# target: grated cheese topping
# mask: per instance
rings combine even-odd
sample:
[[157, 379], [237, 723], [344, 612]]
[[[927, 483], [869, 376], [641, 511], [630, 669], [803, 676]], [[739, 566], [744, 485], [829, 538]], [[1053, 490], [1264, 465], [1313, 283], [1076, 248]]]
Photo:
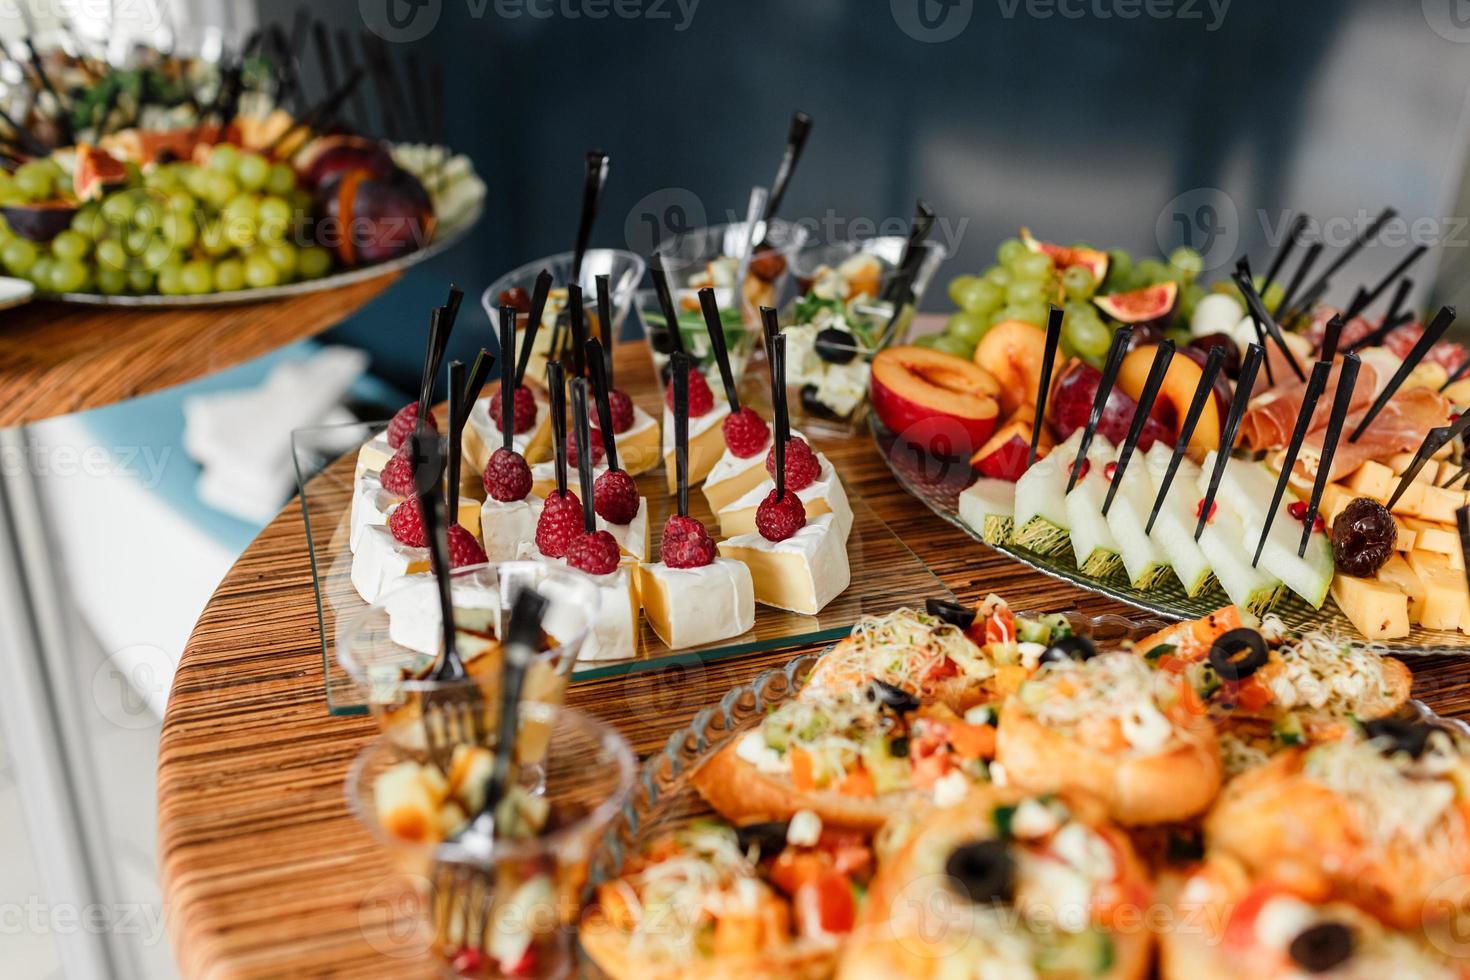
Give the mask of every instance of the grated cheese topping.
[[979, 681], [995, 675], [994, 666], [960, 628], [913, 608], [901, 607], [886, 615], [863, 617], [854, 627], [850, 636], [821, 658], [800, 695], [805, 700], [821, 699], [879, 678], [922, 698], [933, 695], [938, 686], [930, 677], [949, 660], [965, 677]]
[[1082, 663], [1063, 661], [1049, 663], [1023, 685], [1018, 698], [1037, 721], [1045, 726], [1065, 731], [1108, 720], [1116, 721], [1131, 749], [1144, 754], [1160, 751], [1178, 733], [1175, 725], [1164, 713], [1165, 701], [1174, 694], [1173, 689], [1159, 684], [1157, 676], [1145, 661], [1127, 652], [1100, 655]]
[[1458, 791], [1455, 777], [1470, 777], [1465, 757], [1444, 732], [1435, 732], [1424, 755], [1418, 761], [1401, 752], [1388, 754], [1370, 740], [1345, 740], [1316, 746], [1305, 755], [1303, 774], [1334, 792], [1349, 804], [1363, 836], [1378, 845], [1443, 846], [1457, 850], [1468, 846], [1462, 821], [1453, 818]]
[[1273, 661], [1262, 669], [1262, 677], [1278, 705], [1285, 710], [1300, 708], [1325, 709], [1340, 714], [1354, 714], [1368, 702], [1379, 701], [1387, 695], [1382, 656], [1325, 631], [1311, 631], [1294, 638], [1286, 638], [1284, 628], [1264, 632], [1275, 616], [1268, 616], [1263, 623], [1263, 636], [1284, 638]]

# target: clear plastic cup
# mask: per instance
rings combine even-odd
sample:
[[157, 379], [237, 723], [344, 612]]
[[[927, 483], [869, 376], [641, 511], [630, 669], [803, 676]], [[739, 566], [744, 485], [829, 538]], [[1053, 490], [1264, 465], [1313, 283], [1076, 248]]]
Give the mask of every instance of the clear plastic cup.
[[542, 775], [522, 788], [521, 799], [536, 807], [546, 806], [546, 823], [539, 828], [522, 825], [492, 841], [442, 839], [437, 833], [415, 839], [393, 831], [418, 825], [402, 816], [413, 800], [393, 790], [407, 767], [422, 764], [389, 738], [375, 739], [354, 761], [346, 779], [346, 797], [352, 813], [391, 856], [398, 872], [394, 932], [400, 955], [430, 955], [438, 961], [445, 976], [498, 977], [518, 968], [514, 975], [569, 976], [574, 966], [574, 931], [586, 889], [590, 862], [610, 823], [626, 801], [637, 773], [635, 756], [625, 739], [608, 724], [573, 709], [529, 701], [522, 705], [522, 724], [545, 728], [550, 734]]
[[[580, 572], [540, 562], [522, 561], [460, 568], [451, 575], [451, 592], [457, 629], [457, 649], [465, 661], [468, 677], [455, 683], [429, 679], [441, 646], [441, 620], [436, 583], [428, 573], [409, 576], [368, 609], [339, 623], [336, 647], [337, 661], [362, 690], [363, 697], [384, 735], [406, 750], [421, 753], [427, 749], [421, 708], [427, 694], [460, 689], [479, 696], [484, 706], [482, 733], [494, 734], [499, 702], [501, 657], [495, 637], [520, 588], [533, 588], [548, 600], [543, 629], [550, 641], [528, 667], [523, 695], [526, 700], [556, 704], [562, 701], [571, 670], [599, 608], [598, 586]], [[521, 759], [530, 762], [541, 752], [541, 743], [522, 731]]]

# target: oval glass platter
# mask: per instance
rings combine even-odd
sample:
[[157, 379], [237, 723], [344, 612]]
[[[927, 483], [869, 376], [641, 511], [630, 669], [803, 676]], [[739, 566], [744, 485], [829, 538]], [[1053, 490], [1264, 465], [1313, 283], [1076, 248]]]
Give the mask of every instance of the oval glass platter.
[[[958, 496], [975, 478], [966, 459], [939, 459], [901, 440], [870, 413], [869, 426], [877, 448], [900, 485], [934, 513], [986, 547], [994, 549], [1042, 573], [1170, 619], [1197, 619], [1231, 602], [1215, 583], [1195, 597], [1188, 596], [1173, 575], [1148, 590], [1134, 589], [1124, 576], [1104, 578], [1086, 575], [1078, 569], [1070, 554], [1047, 556], [1010, 545], [990, 545], [958, 516]], [[1314, 609], [1297, 595], [1289, 593], [1272, 609], [1292, 630], [1323, 630], [1356, 640], [1360, 645], [1395, 654], [1470, 654], [1470, 635], [1455, 631], [1429, 630], [1414, 624], [1408, 637], [1392, 640], [1366, 641], [1329, 596], [1321, 609]]]
[[463, 239], [477, 222], [483, 211], [483, 199], [454, 219], [437, 225], [433, 238], [423, 248], [393, 260], [339, 272], [319, 278], [266, 287], [196, 295], [107, 295], [96, 293], [35, 293], [35, 299], [98, 307], [141, 308], [186, 308], [244, 304], [298, 296], [367, 281], [404, 271], [445, 251]]

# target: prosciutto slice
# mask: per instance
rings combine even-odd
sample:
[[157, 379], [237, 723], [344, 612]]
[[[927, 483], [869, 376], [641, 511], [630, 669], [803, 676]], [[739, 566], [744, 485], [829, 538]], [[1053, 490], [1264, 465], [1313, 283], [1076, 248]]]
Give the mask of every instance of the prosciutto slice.
[[[1296, 420], [1304, 402], [1306, 385], [1293, 377], [1288, 381], [1281, 382], [1254, 398], [1241, 421], [1240, 444], [1251, 451], [1279, 448], [1289, 443]], [[1377, 369], [1365, 360], [1360, 369], [1349, 411], [1361, 413], [1367, 409], [1379, 387]], [[1309, 434], [1326, 427], [1340, 376], [1342, 363], [1340, 358], [1329, 373], [1326, 387], [1315, 408]], [[1370, 431], [1383, 421], [1380, 416]]]
[[[1333, 457], [1329, 480], [1336, 480], [1350, 474], [1368, 460], [1384, 459], [1393, 454], [1417, 450], [1428, 431], [1449, 421], [1452, 408], [1445, 396], [1426, 388], [1396, 392], [1355, 444], [1347, 439], [1366, 413], [1367, 405], [1350, 411]], [[1326, 433], [1325, 425], [1307, 433], [1293, 475], [1308, 483], [1315, 478]]]

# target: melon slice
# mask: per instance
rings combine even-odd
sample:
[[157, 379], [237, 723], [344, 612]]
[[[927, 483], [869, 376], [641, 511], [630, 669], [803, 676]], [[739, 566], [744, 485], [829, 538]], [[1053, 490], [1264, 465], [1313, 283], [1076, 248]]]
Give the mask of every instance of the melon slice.
[[1083, 438], [1079, 429], [1049, 454], [1035, 463], [1015, 484], [1014, 544], [1043, 555], [1062, 554], [1068, 546], [1070, 523], [1065, 502], [1068, 469]]
[[1115, 459], [1116, 449], [1105, 436], [1097, 434], [1088, 451], [1089, 469], [1064, 500], [1070, 527], [1070, 539], [1077, 567], [1086, 575], [1102, 578], [1110, 577], [1123, 567], [1120, 549], [1101, 510], [1110, 484], [1105, 474], [1107, 465]]
[[1144, 454], [1136, 453], [1118, 487], [1114, 501], [1106, 517], [1109, 529], [1117, 543], [1123, 565], [1134, 588], [1146, 590], [1159, 584], [1170, 576], [1171, 568], [1167, 554], [1157, 540], [1145, 530], [1155, 494]]
[[[1193, 597], [1208, 589], [1214, 578], [1210, 564], [1194, 537], [1200, 496], [1198, 488], [1199, 467], [1186, 458], [1181, 460], [1168, 494], [1162, 504], [1150, 535], [1162, 550], [1188, 595]], [[1150, 485], [1150, 507], [1161, 486], [1172, 453], [1170, 448], [1160, 443], [1155, 443], [1146, 456], [1146, 469]]]
[[1250, 557], [1241, 544], [1245, 530], [1236, 516], [1228, 507], [1217, 503], [1214, 514], [1199, 538], [1198, 544], [1209, 563], [1219, 584], [1234, 605], [1261, 617], [1278, 603], [1285, 591], [1284, 585], [1262, 568], [1252, 567]]
[[958, 513], [961, 520], [981, 536], [986, 543], [992, 545], [1009, 544], [1013, 538], [1014, 527], [1016, 483], [1002, 479], [981, 478], [961, 493], [958, 499]]

